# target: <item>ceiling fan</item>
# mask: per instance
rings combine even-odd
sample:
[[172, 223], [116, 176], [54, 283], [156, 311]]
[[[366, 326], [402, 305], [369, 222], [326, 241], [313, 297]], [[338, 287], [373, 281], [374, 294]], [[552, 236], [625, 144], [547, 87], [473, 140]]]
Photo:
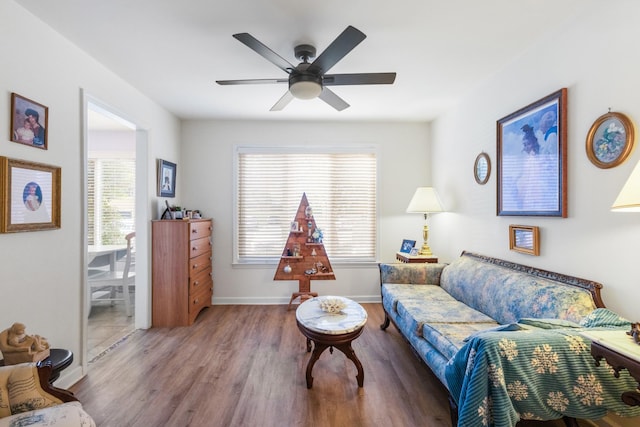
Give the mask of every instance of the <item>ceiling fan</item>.
[[340, 112], [350, 105], [328, 88], [328, 86], [351, 85], [393, 84], [397, 73], [325, 74], [331, 68], [361, 42], [366, 38], [365, 34], [352, 26], [348, 26], [312, 63], [308, 61], [316, 56], [316, 50], [314, 46], [306, 44], [299, 45], [294, 48], [295, 57], [303, 62], [295, 66], [273, 51], [248, 33], [239, 33], [232, 36], [287, 73], [289, 78], [232, 80], [216, 80], [219, 85], [270, 84], [288, 83], [290, 89], [272, 106], [271, 111], [281, 111], [293, 98], [302, 99], [312, 99], [318, 97]]

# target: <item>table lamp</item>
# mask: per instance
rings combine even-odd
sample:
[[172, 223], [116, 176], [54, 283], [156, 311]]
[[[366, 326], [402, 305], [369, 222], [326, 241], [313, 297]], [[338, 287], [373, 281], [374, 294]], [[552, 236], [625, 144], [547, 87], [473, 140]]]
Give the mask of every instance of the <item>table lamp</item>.
[[638, 162], [623, 187], [613, 204], [611, 208], [612, 211], [623, 212], [640, 212], [640, 162]]
[[428, 234], [429, 230], [428, 225], [428, 217], [429, 213], [435, 213], [444, 211], [441, 201], [435, 189], [431, 187], [419, 187], [414, 194], [406, 211], [408, 213], [420, 213], [424, 214], [425, 223], [423, 229], [423, 244], [419, 252], [419, 255], [424, 256], [432, 256], [433, 254], [428, 244]]

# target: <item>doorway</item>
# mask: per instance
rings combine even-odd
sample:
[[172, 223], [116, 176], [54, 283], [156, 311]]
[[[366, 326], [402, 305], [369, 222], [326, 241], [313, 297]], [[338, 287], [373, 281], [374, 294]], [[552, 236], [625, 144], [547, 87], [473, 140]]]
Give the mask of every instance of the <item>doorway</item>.
[[[85, 227], [84, 246], [86, 257], [84, 278], [85, 299], [84, 348], [83, 366], [86, 371], [92, 362], [102, 357], [112, 348], [140, 327], [148, 327], [148, 287], [146, 269], [147, 246], [146, 242], [148, 217], [144, 206], [147, 199], [147, 166], [147, 133], [109, 107], [90, 97], [85, 96], [85, 136], [84, 141], [85, 175]], [[125, 288], [94, 288], [96, 274], [103, 275], [105, 271], [122, 271], [129, 240], [132, 244], [135, 262], [131, 269], [136, 272], [134, 281], [125, 296]], [[134, 233], [135, 239], [125, 239]], [[110, 253], [104, 252], [107, 248], [113, 248]]]

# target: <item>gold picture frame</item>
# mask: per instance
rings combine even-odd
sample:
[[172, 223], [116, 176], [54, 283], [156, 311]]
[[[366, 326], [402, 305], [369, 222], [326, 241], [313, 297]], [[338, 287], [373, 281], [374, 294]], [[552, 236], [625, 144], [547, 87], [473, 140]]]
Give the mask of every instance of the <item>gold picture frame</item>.
[[509, 248], [514, 251], [536, 256], [540, 255], [539, 232], [539, 228], [536, 226], [514, 225], [509, 225]]
[[0, 233], [5, 233], [57, 229], [61, 228], [61, 168], [54, 166], [4, 157], [0, 157], [0, 200], [2, 200], [2, 207], [0, 211]]
[[588, 132], [586, 140], [586, 150], [589, 160], [596, 166], [603, 169], [615, 167], [621, 164], [627, 159], [634, 149], [634, 136], [635, 132], [633, 123], [626, 115], [616, 112], [609, 112], [596, 119]]

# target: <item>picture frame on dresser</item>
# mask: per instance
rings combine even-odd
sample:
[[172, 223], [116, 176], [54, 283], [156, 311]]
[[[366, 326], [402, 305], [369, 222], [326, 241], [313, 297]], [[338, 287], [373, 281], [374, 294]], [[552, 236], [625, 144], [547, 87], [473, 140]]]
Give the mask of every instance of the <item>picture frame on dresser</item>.
[[567, 89], [563, 88], [510, 114], [497, 121], [497, 216], [532, 216], [567, 217]]

